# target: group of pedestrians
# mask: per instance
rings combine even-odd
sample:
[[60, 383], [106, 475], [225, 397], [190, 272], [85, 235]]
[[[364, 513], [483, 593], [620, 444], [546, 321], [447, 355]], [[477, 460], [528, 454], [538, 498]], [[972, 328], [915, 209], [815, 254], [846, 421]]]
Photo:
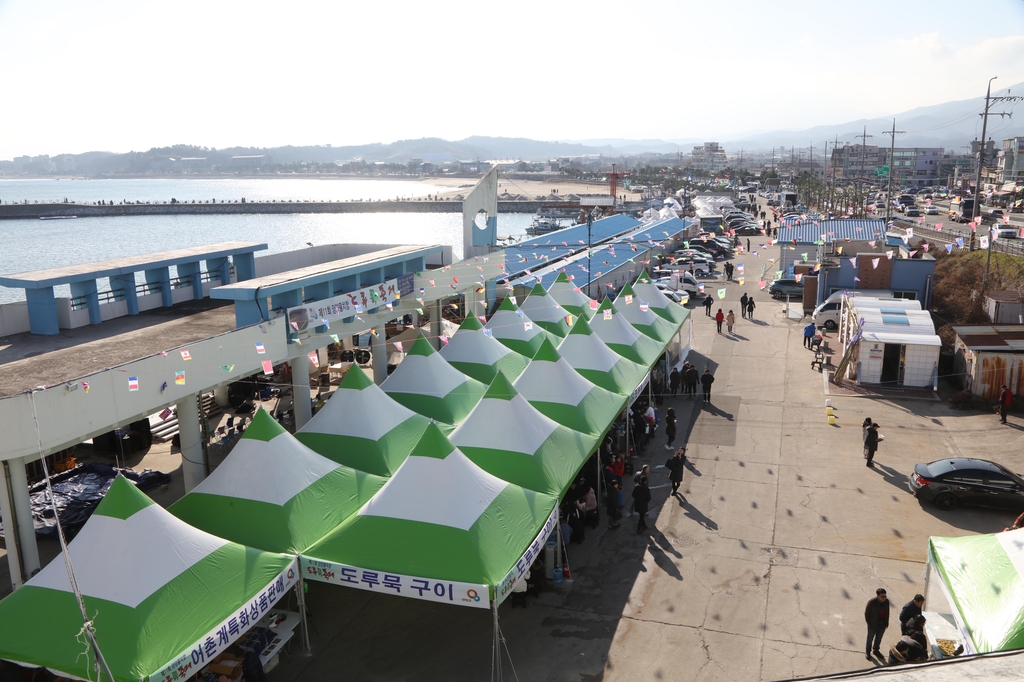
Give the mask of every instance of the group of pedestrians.
[[685, 360], [681, 371], [674, 367], [669, 376], [669, 386], [671, 394], [674, 398], [677, 394], [679, 389], [682, 388], [684, 396], [695, 396], [700, 378], [699, 372], [695, 366], [689, 362]]
[[[922, 612], [925, 600], [923, 595], [917, 594], [901, 608], [899, 618], [901, 637], [891, 648], [887, 660], [880, 649], [882, 638], [889, 624], [890, 614], [890, 605], [885, 588], [877, 588], [875, 597], [868, 601], [864, 615], [867, 627], [865, 658], [870, 661], [874, 661], [873, 656], [883, 662], [893, 665], [901, 663], [928, 660], [928, 645], [924, 631], [926, 619]], [[956, 655], [963, 652], [962, 645]]]

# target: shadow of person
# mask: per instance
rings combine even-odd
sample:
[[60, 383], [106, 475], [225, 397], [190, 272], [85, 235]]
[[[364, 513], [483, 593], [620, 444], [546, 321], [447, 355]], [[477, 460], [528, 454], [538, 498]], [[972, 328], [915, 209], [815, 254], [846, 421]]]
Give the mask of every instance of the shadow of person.
[[756, 319], [751, 319], [750, 322], [759, 326], [770, 326], [768, 322], [762, 320]]
[[651, 541], [661, 547], [664, 552], [678, 558], [682, 558], [682, 556], [660, 530], [652, 526], [648, 531]]
[[718, 408], [713, 405], [713, 403], [703, 403], [703, 409], [715, 416], [725, 417], [728, 421], [733, 421], [733, 415]]
[[745, 340], [743, 341], [749, 340], [748, 337], [745, 337], [739, 334], [733, 333], [733, 337], [738, 340]]
[[879, 463], [875, 460], [873, 469], [879, 473], [886, 482], [905, 491], [909, 490], [908, 486], [909, 482], [909, 477], [890, 467]]
[[684, 459], [684, 466], [688, 469], [693, 473], [695, 477], [701, 477], [702, 473], [700, 472], [689, 458]]
[[684, 499], [681, 501], [681, 505], [686, 511], [685, 516], [695, 521], [706, 529], [717, 531], [718, 529], [718, 524], [706, 516], [695, 507]]
[[[656, 565], [666, 573], [670, 575], [680, 582], [684, 579], [672, 560], [662, 549], [653, 537], [649, 537], [648, 550], [652, 556]], [[650, 534], [653, 528], [643, 532]]]

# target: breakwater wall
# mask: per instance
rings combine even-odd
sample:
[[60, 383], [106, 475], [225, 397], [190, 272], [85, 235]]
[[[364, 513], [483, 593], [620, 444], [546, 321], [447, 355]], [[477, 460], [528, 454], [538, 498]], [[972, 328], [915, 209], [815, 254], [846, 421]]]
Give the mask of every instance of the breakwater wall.
[[[0, 219], [32, 219], [75, 216], [79, 218], [96, 217], [161, 215], [285, 214], [308, 213], [462, 213], [462, 201], [414, 201], [358, 201], [336, 202], [283, 201], [271, 202], [249, 202], [231, 201], [203, 203], [157, 203], [99, 204], [65, 203], [0, 204]], [[541, 208], [544, 202], [533, 201], [498, 201], [499, 213], [537, 213]]]

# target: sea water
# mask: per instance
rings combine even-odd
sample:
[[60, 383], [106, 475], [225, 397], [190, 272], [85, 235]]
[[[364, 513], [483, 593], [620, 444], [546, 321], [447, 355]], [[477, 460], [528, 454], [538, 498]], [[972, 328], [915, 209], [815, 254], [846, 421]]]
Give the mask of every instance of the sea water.
[[[436, 244], [451, 245], [456, 254], [462, 250], [462, 214], [426, 213], [358, 213], [354, 214], [300, 214], [170, 215], [80, 218], [73, 220], [0, 220], [0, 274], [10, 274], [229, 241], [267, 242], [269, 248], [256, 256], [332, 243]], [[430, 194], [440, 188], [415, 182], [327, 180], [132, 180], [88, 181], [0, 180], [0, 197], [21, 196], [48, 191], [39, 187], [49, 184], [69, 187], [55, 198], [85, 201], [100, 196], [91, 183], [141, 192], [148, 182], [161, 183], [149, 198], [154, 201], [167, 192], [177, 192], [176, 198], [209, 194], [212, 186], [222, 190], [210, 199], [275, 199], [382, 198], [399, 196], [402, 189], [427, 189]], [[499, 214], [498, 236], [523, 236], [534, 218], [527, 214]], [[24, 290], [0, 287], [0, 303], [24, 300]], [[319, 195], [298, 193], [295, 183], [321, 188]], [[56, 296], [70, 296], [69, 286], [55, 288]], [[105, 277], [98, 282], [101, 290], [110, 289]], [[119, 200], [111, 190], [105, 200]], [[251, 186], [257, 187], [262, 194], [252, 194]], [[378, 194], [365, 193], [374, 188]]]

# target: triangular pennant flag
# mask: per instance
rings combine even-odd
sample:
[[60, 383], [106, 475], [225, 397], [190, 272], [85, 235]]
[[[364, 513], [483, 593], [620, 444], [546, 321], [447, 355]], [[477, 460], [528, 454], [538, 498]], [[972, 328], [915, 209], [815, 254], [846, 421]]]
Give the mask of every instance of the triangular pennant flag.
[[873, 258], [872, 261], [872, 265], [874, 269], [877, 269], [878, 265], [880, 261], [880, 258]]
[[719, 299], [723, 299], [725, 298], [727, 293], [727, 289], [725, 288], [720, 288], [717, 293]]

